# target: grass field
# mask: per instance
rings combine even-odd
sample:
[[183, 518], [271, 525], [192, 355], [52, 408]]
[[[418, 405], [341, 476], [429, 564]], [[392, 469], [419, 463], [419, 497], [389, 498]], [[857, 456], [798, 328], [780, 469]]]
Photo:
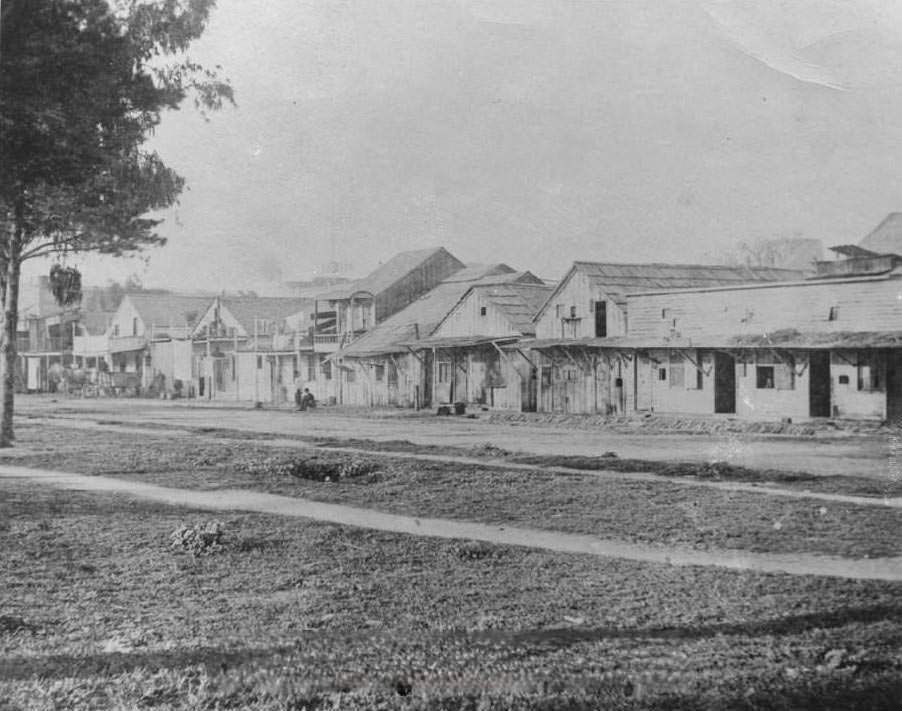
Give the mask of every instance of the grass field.
[[[109, 432], [88, 432], [45, 427], [19, 436], [25, 443], [31, 436], [51, 439], [53, 450], [16, 459], [22, 464], [93, 474], [107, 474], [181, 488], [244, 488], [323, 501], [375, 508], [386, 512], [427, 517], [460, 518], [494, 524], [505, 523], [649, 543], [679, 544], [702, 549], [712, 548], [787, 553], [806, 552], [832, 555], [880, 557], [902, 555], [902, 509], [776, 497], [748, 492], [684, 486], [665, 477], [654, 481], [612, 480], [577, 471], [568, 474], [529, 470], [523, 471], [453, 463], [352, 455], [325, 450], [270, 448], [265, 441], [211, 441], [207, 438], [173, 437], [149, 429], [147, 436]], [[337, 467], [342, 464], [363, 463], [373, 471], [366, 475], [319, 481], [284, 473], [294, 463]]]
[[[210, 514], [104, 494], [66, 491], [14, 480], [0, 480], [0, 709], [140, 708], [331, 709], [895, 709], [902, 690], [902, 584], [666, 566], [461, 541], [440, 541], [257, 514]], [[362, 460], [332, 452], [270, 450], [264, 442], [228, 442], [27, 428], [19, 430], [23, 449], [46, 443], [46, 453], [18, 454], [9, 461], [89, 473], [105, 473], [185, 487], [244, 487], [428, 515], [523, 523], [654, 542], [681, 541], [751, 549], [896, 553], [897, 515], [880, 508], [814, 504], [655, 482], [610, 481], [584, 474], [566, 476], [379, 458], [377, 469], [349, 467]], [[219, 545], [197, 556], [172, 543], [178, 527], [217, 521], [223, 526]], [[344, 465], [350, 474], [336, 481], [314, 481]], [[311, 479], [287, 473], [286, 466], [300, 459]]]

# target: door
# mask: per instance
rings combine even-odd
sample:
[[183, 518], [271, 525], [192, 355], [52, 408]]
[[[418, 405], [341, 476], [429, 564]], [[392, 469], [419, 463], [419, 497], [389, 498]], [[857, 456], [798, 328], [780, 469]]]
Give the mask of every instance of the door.
[[715, 413], [734, 414], [736, 410], [736, 372], [735, 359], [731, 355], [715, 351], [714, 358], [714, 407]]
[[902, 422], [902, 352], [895, 350], [887, 351], [886, 362], [886, 374], [887, 400], [886, 404], [887, 420], [896, 423]]
[[636, 353], [634, 365], [635, 389], [635, 407], [637, 411], [651, 411], [653, 408], [653, 396], [652, 391], [655, 372], [654, 364], [647, 353]]
[[812, 351], [808, 353], [809, 361], [809, 413], [811, 417], [830, 417], [831, 413], [830, 355], [829, 351]]
[[535, 367], [531, 367], [528, 376], [521, 379], [521, 410], [524, 412], [537, 412], [538, 388], [538, 369]]

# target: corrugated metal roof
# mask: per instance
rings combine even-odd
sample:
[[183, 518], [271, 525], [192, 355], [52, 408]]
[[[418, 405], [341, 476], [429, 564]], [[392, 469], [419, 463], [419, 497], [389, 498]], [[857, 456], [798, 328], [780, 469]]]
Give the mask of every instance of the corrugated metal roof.
[[183, 296], [171, 294], [152, 294], [132, 293], [124, 297], [131, 301], [144, 323], [149, 329], [152, 325], [163, 326], [172, 325], [179, 326], [187, 324], [192, 326], [206, 310], [213, 301], [212, 297]]
[[514, 272], [512, 268], [504, 264], [468, 267], [454, 274], [404, 309], [380, 323], [341, 351], [342, 356], [361, 357], [406, 350], [405, 343], [430, 336], [448, 313], [461, 298], [474, 284], [481, 283], [499, 284], [508, 281], [538, 279], [527, 272]]

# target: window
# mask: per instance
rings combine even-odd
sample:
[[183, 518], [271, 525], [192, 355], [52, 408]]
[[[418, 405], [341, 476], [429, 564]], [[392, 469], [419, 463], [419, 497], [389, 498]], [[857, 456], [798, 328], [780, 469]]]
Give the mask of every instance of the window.
[[114, 324], [113, 329], [113, 336], [118, 337], [120, 334], [120, 329], [119, 324]]
[[570, 318], [576, 318], [577, 316], [577, 310], [575, 305], [571, 305], [569, 309], [569, 312]]
[[606, 301], [594, 301], [595, 327], [595, 337], [607, 337], [607, 316]]
[[438, 382], [443, 383], [450, 382], [451, 376], [451, 362], [438, 362]]
[[875, 354], [866, 352], [859, 352], [857, 355], [857, 389], [860, 391], [877, 391], [881, 389], [880, 376]]
[[480, 316], [486, 316], [487, 314], [487, 307], [483, 306], [481, 306], [480, 309]]
[[829, 310], [828, 317], [828, 321], [837, 321], [839, 318], [840, 310], [839, 306], [832, 306]]
[[662, 308], [661, 313], [661, 319], [663, 320], [667, 320], [668, 318], [670, 309], [666, 308]]
[[681, 354], [676, 351], [671, 351], [669, 358], [669, 384], [671, 388], [684, 387], [685, 381], [685, 369], [684, 360]]
[[558, 318], [562, 317], [563, 313], [563, 307], [560, 303], [555, 306], [555, 314], [557, 318]]
[[325, 360], [321, 362], [321, 367], [323, 375], [325, 380], [332, 380], [332, 365], [331, 361]]
[[398, 381], [398, 370], [396, 364], [392, 361], [388, 363], [387, 370], [387, 382], [389, 386], [396, 386]]
[[258, 355], [256, 359], [256, 367], [258, 370], [262, 370], [263, 366], [263, 357]]
[[756, 363], [756, 389], [794, 390], [795, 370], [795, 364], [791, 356], [778, 356], [770, 352], [766, 352], [757, 354]]
[[774, 389], [774, 366], [766, 366], [758, 365], [756, 368], [756, 389]]
[[306, 359], [306, 379], [309, 381], [316, 381], [316, 358], [313, 356], [308, 356]]
[[132, 333], [133, 337], [138, 335], [138, 321], [137, 317], [133, 317], [132, 322]]
[[385, 364], [376, 364], [374, 367], [375, 380], [380, 382], [384, 380], [385, 376]]
[[578, 369], [572, 365], [568, 365], [564, 366], [560, 366], [558, 370], [558, 379], [564, 381], [574, 381], [578, 380], [579, 374]]
[[231, 359], [231, 380], [234, 381], [236, 380], [237, 367], [237, 363], [236, 356], [232, 354]]
[[658, 379], [661, 381], [666, 381], [667, 379], [667, 369], [665, 368], [659, 368], [658, 371]]
[[347, 383], [352, 383], [356, 382], [356, 372], [353, 368], [345, 370], [346, 378], [345, 378]]

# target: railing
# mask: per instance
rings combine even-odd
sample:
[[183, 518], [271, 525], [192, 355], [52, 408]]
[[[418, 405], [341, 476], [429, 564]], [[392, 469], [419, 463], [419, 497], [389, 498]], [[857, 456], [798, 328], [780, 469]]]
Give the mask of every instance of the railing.
[[52, 337], [46, 336], [36, 339], [32, 339], [26, 336], [19, 336], [17, 339], [17, 350], [20, 352], [61, 352], [72, 348], [72, 339], [69, 337]]

